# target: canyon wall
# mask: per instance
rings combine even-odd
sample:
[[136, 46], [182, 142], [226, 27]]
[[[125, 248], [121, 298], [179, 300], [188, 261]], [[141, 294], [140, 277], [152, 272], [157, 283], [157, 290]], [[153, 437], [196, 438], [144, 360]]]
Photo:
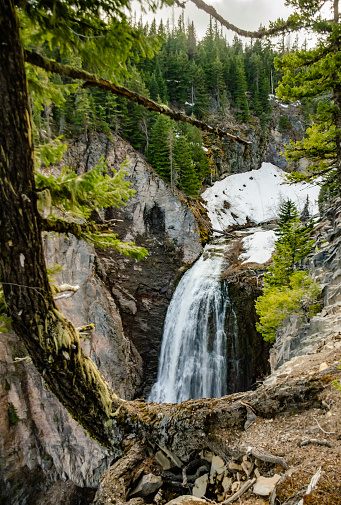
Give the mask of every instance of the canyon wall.
[[[176, 281], [185, 267], [193, 262], [202, 251], [196, 221], [190, 209], [158, 177], [139, 154], [134, 151], [128, 143], [115, 136], [110, 140], [104, 135], [92, 135], [72, 142], [65, 156], [65, 163], [80, 173], [92, 169], [102, 156], [106, 159], [109, 173], [128, 159], [128, 178], [137, 192], [123, 209], [109, 209], [106, 217], [117, 219], [117, 231], [122, 239], [135, 241], [149, 250], [149, 256], [140, 262], [119, 255], [109, 250], [102, 252], [71, 236], [45, 235], [44, 243], [48, 267], [58, 264], [63, 270], [56, 275], [56, 284], [67, 283], [80, 286], [76, 293], [61, 293], [56, 303], [77, 328], [93, 322], [96, 327], [81, 339], [85, 351], [94, 361], [105, 379], [121, 397], [128, 399], [138, 396], [151, 386], [157, 371], [157, 364], [164, 316]], [[0, 426], [2, 436], [0, 450], [0, 495], [4, 503], [14, 505], [48, 504], [67, 505], [89, 503], [100, 477], [115, 457], [92, 440], [72, 418], [46, 388], [43, 380], [30, 362], [22, 345], [13, 333], [1, 333], [0, 352], [1, 401]]]
[[335, 349], [341, 346], [340, 324], [341, 320], [341, 202], [339, 198], [332, 207], [328, 209], [315, 229], [315, 245], [312, 253], [303, 261], [303, 266], [310, 269], [311, 276], [320, 284], [321, 290], [320, 302], [322, 310], [307, 322], [295, 316], [291, 316], [277, 333], [276, 342], [272, 348], [270, 358], [272, 374], [268, 381], [275, 381], [278, 376], [289, 374], [293, 366], [299, 362], [301, 357]]

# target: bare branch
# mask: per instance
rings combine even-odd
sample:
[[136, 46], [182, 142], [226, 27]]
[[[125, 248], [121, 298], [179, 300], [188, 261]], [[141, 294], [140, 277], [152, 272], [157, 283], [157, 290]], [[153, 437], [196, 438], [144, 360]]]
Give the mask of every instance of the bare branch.
[[219, 14], [217, 12], [213, 6], [207, 4], [202, 0], [189, 0], [196, 5], [199, 9], [204, 11], [210, 15], [222, 24], [226, 28], [233, 31], [239, 35], [244, 37], [257, 38], [262, 38], [266, 36], [279, 34], [284, 32], [292, 28], [300, 28], [296, 25], [295, 25], [293, 20], [289, 19], [281, 25], [273, 27], [268, 29], [262, 28], [257, 31], [249, 31], [241, 29], [230, 23], [226, 20]]
[[217, 127], [213, 127], [204, 122], [188, 116], [184, 113], [175, 111], [164, 104], [160, 104], [133, 91], [127, 88], [101, 78], [96, 75], [74, 67], [56, 62], [45, 57], [37, 53], [25, 50], [25, 61], [31, 64], [39, 67], [49, 72], [67, 76], [73, 79], [79, 79], [85, 81], [85, 87], [97, 87], [111, 92], [117, 95], [122, 96], [141, 105], [147, 109], [170, 117], [176, 121], [192, 124], [202, 130], [222, 138], [225, 137], [246, 146], [251, 146], [251, 142]]
[[57, 219], [41, 218], [41, 224], [43, 231], [70, 234], [74, 235], [78, 240], [84, 239], [84, 234], [90, 233], [102, 232], [108, 229], [108, 225], [97, 224], [93, 223], [79, 223], [66, 221], [62, 219]]
[[243, 484], [239, 491], [238, 491], [222, 503], [222, 505], [227, 505], [231, 503], [232, 503], [238, 499], [255, 483], [257, 479], [255, 478], [251, 479], [253, 480], [249, 480]]

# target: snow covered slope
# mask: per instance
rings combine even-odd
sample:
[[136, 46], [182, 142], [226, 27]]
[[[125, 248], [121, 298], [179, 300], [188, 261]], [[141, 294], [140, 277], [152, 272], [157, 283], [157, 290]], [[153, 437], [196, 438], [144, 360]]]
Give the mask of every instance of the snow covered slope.
[[[202, 194], [214, 230], [223, 231], [232, 225], [257, 224], [262, 224], [277, 218], [280, 205], [285, 200], [290, 199], [295, 203], [299, 211], [302, 212], [308, 196], [310, 205], [309, 210], [311, 216], [318, 212], [317, 200], [320, 187], [316, 185], [302, 183], [291, 185], [284, 183], [285, 172], [271, 163], [263, 163], [261, 169], [229, 176], [222, 180], [217, 182]], [[271, 259], [276, 237], [272, 230], [264, 230], [260, 228], [256, 230], [250, 230], [250, 234], [243, 239], [243, 245], [245, 252], [239, 258], [244, 262], [264, 263]]]
[[264, 223], [276, 218], [280, 204], [289, 198], [295, 203], [299, 211], [303, 210], [308, 195], [311, 215], [318, 212], [317, 200], [319, 191], [319, 186], [303, 183], [290, 185], [283, 182], [285, 172], [270, 163], [263, 163], [261, 169], [229, 176], [222, 180], [218, 181], [201, 195], [206, 202], [210, 220], [214, 229], [222, 231], [232, 225], [242, 225], [250, 221], [256, 224]]

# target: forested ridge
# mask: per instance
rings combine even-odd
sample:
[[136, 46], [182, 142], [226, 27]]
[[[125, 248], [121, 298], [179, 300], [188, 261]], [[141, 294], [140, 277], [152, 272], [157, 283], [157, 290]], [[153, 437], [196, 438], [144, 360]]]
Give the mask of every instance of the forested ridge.
[[[239, 123], [259, 124], [265, 129], [271, 117], [270, 94], [278, 84], [281, 74], [274, 66], [274, 57], [287, 49], [283, 42], [277, 50], [271, 42], [257, 40], [252, 43], [244, 44], [236, 35], [232, 44], [228, 43], [217, 22], [211, 18], [204, 37], [200, 41], [197, 36], [194, 22], [185, 22], [183, 14], [174, 27], [169, 20], [157, 25], [155, 19], [150, 23], [131, 21], [136, 29], [152, 41], [156, 36], [162, 43], [159, 51], [152, 57], [136, 47], [127, 62], [128, 76], [119, 82], [133, 91], [211, 124], [228, 125], [237, 128]], [[68, 78], [57, 76], [48, 77], [43, 70], [38, 70], [38, 79], [45, 78], [47, 85], [55, 88], [55, 95], [45, 103], [41, 96], [33, 106], [33, 116], [36, 127], [36, 143], [43, 144], [56, 137], [68, 138], [83, 133], [87, 136], [90, 131], [98, 131], [110, 135], [110, 131], [115, 131], [128, 140], [137, 149], [146, 155], [147, 159], [163, 179], [190, 195], [198, 195], [202, 183], [214, 172], [215, 162], [212, 145], [219, 146], [219, 139], [186, 123], [177, 123], [168, 117], [149, 111], [135, 103], [96, 88], [88, 88]], [[38, 50], [43, 54], [64, 64], [70, 64], [91, 70], [91, 66], [79, 57], [63, 56], [59, 49], [50, 50], [47, 43]], [[33, 95], [36, 90], [33, 78], [31, 84]], [[34, 77], [34, 71], [29, 66], [29, 76]]]

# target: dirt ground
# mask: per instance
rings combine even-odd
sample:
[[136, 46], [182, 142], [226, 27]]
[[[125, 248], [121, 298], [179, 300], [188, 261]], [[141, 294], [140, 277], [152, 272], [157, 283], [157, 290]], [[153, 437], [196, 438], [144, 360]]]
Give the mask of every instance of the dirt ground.
[[[274, 455], [284, 457], [289, 465], [282, 482], [277, 485], [275, 504], [280, 505], [288, 504], [296, 505], [302, 500], [301, 504], [308, 505], [341, 505], [341, 394], [336, 388], [328, 376], [328, 370], [334, 371], [340, 366], [341, 354], [341, 343], [336, 341], [326, 345], [314, 354], [297, 358], [289, 364], [291, 372], [283, 379], [280, 375], [277, 381], [285, 386], [287, 381], [309, 375], [313, 376], [324, 368], [326, 374], [326, 387], [320, 397], [322, 408], [315, 408], [299, 413], [278, 416], [271, 419], [258, 419], [242, 435], [239, 441], [241, 445], [256, 447]], [[236, 503], [251, 505], [258, 505], [269, 503], [269, 499], [258, 498], [249, 493], [245, 493]], [[317, 472], [321, 467], [321, 476], [315, 488], [309, 495], [305, 494], [312, 477]], [[283, 475], [284, 471], [283, 467], [273, 468], [267, 470], [270, 477], [275, 472]], [[337, 374], [340, 381], [341, 372]], [[323, 442], [327, 445], [318, 445]], [[261, 471], [261, 475], [267, 475]], [[308, 444], [302, 446], [304, 442]], [[266, 472], [267, 468], [262, 469]]]

